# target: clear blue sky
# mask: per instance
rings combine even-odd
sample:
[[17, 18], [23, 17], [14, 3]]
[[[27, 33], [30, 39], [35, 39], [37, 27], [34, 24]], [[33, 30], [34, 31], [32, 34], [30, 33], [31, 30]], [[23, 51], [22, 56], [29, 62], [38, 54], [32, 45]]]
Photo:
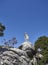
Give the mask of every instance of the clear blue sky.
[[48, 36], [48, 0], [0, 0], [0, 22], [2, 22], [6, 27], [6, 29], [4, 33], [5, 33], [4, 37], [0, 37], [0, 45], [1, 43], [1, 42], [4, 38], [7, 39], [7, 40], [13, 38], [11, 37], [16, 37], [18, 41], [18, 45], [20, 45], [24, 40], [24, 32], [27, 32], [28, 33], [30, 37], [30, 40], [33, 44], [37, 38], [44, 35]]

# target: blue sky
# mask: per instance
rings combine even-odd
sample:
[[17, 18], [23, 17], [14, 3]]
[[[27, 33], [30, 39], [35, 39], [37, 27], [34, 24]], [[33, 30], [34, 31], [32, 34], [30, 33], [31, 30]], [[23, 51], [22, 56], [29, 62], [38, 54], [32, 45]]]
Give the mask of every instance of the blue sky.
[[18, 41], [18, 45], [20, 45], [24, 40], [24, 32], [27, 32], [28, 33], [30, 37], [30, 40], [33, 44], [35, 42], [37, 38], [44, 35], [48, 36], [48, 0], [0, 0], [0, 22], [2, 22], [6, 27], [6, 29], [4, 33], [5, 33], [4, 37], [0, 37], [0, 45], [1, 43], [1, 42], [4, 38], [7, 39], [7, 40], [13, 38], [11, 37], [16, 37]]

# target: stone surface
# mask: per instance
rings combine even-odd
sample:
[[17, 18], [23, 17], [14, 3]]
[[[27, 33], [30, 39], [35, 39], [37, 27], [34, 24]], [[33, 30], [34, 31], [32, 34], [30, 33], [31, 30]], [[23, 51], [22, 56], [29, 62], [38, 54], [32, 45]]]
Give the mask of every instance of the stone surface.
[[[10, 65], [32, 65], [37, 64], [37, 60], [35, 55], [37, 55], [38, 57], [37, 52], [36, 54], [34, 48], [32, 48], [32, 45], [28, 43], [29, 44], [24, 45], [26, 44], [20, 45], [23, 47], [19, 48], [14, 48], [4, 47], [0, 48], [0, 65], [4, 65], [2, 64], [7, 65], [7, 64]], [[39, 56], [40, 58], [41, 54], [39, 54]]]
[[7, 50], [3, 50], [5, 51], [1, 53], [0, 56], [0, 64], [2, 65], [2, 64], [15, 65], [28, 65], [30, 61], [30, 59], [28, 57], [27, 53], [25, 51], [15, 48], [10, 48]]
[[25, 51], [25, 50], [30, 49], [36, 50], [35, 49], [31, 42], [27, 41], [26, 41], [24, 42], [23, 42], [21, 46], [19, 48]]
[[19, 48], [20, 49], [24, 51], [26, 51], [26, 53], [27, 53], [29, 57], [31, 57], [36, 53], [35, 50], [35, 49], [31, 42], [27, 41], [23, 42], [25, 43], [22, 43], [21, 47], [20, 45]]

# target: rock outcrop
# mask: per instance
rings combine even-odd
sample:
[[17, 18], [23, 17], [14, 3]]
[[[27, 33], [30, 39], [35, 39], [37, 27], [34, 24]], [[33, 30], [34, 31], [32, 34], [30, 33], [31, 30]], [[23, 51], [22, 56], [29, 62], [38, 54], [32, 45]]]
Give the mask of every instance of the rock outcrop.
[[[26, 44], [21, 45], [19, 48], [14, 48], [4, 47], [4, 46], [0, 48], [0, 65], [34, 65], [36, 63], [37, 63], [36, 56], [34, 56], [38, 54], [36, 53], [34, 48], [32, 48], [32, 44], [27, 43], [29, 44], [24, 45]], [[34, 62], [35, 62], [35, 63], [34, 63]]]
[[19, 50], [20, 49], [26, 52], [28, 56], [32, 58], [32, 56], [36, 53], [35, 50], [35, 49], [31, 42], [27, 41], [24, 42], [24, 44], [23, 42], [21, 46], [19, 46]]
[[28, 41], [28, 36], [26, 34], [26, 40], [22, 45], [17, 48], [13, 48], [4, 46], [0, 47], [0, 65], [35, 65], [36, 64], [37, 65], [37, 61], [36, 57], [39, 56], [41, 56], [41, 54], [39, 55], [37, 54], [34, 47], [31, 42]]
[[5, 49], [4, 51], [0, 52], [0, 64], [2, 65], [2, 64], [15, 65], [28, 65], [30, 60], [28, 57], [27, 53], [25, 51], [15, 48], [9, 48], [6, 50], [7, 49], [3, 48], [1, 49]]
[[[7, 65], [30, 65], [31, 64], [30, 61], [30, 57], [34, 56], [33, 55], [34, 50], [35, 51], [32, 47], [32, 44], [26, 43], [26, 45], [24, 44], [22, 44], [19, 48], [15, 48], [4, 47], [4, 45], [1, 49], [0, 47], [0, 65], [6, 64]], [[22, 45], [22, 48], [20, 48], [21, 47]]]

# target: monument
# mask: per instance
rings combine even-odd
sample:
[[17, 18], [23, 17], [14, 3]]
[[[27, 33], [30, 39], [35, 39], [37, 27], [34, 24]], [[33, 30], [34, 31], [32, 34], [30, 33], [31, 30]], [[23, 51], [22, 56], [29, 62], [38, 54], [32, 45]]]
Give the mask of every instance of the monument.
[[24, 37], [26, 42], [27, 41], [29, 40], [29, 35], [25, 32]]

